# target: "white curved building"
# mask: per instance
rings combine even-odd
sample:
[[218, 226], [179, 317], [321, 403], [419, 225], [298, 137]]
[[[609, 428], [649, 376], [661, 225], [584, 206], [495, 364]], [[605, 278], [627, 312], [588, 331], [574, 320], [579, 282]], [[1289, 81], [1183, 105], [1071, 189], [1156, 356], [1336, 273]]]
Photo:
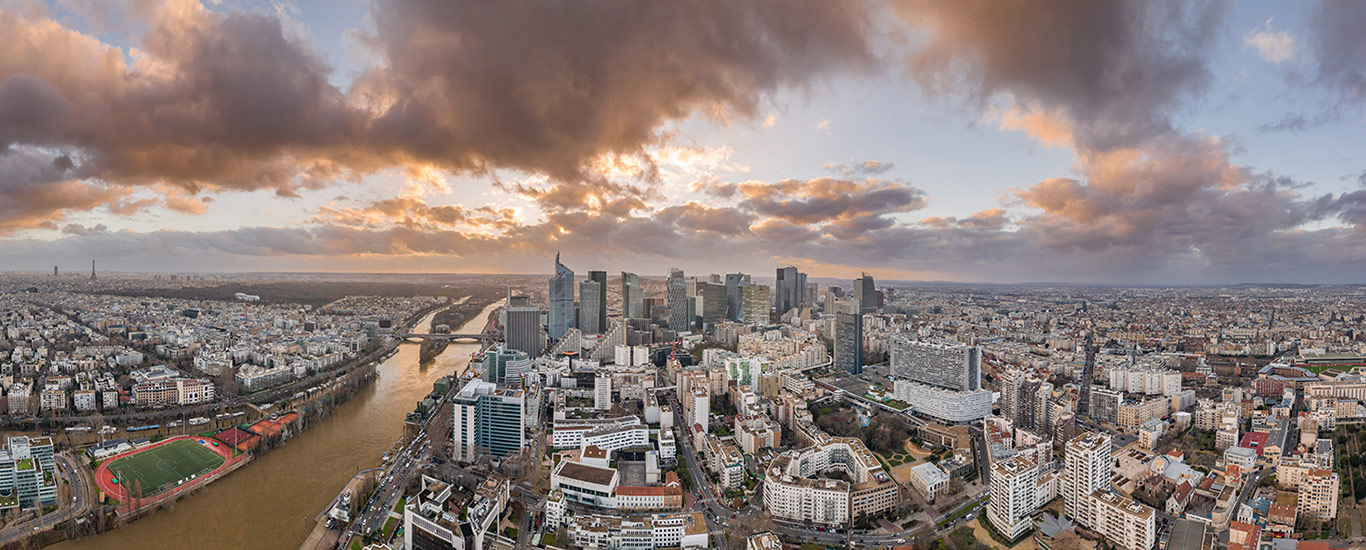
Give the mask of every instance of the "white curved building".
[[992, 406], [992, 392], [988, 390], [961, 391], [936, 387], [907, 380], [895, 380], [894, 385], [894, 394], [897, 399], [909, 404], [916, 413], [938, 419], [950, 423], [963, 423], [979, 420], [991, 414]]
[[[797, 451], [787, 451], [771, 463], [764, 482], [764, 506], [773, 517], [791, 521], [816, 523], [826, 525], [842, 525], [859, 516], [875, 514], [893, 508], [900, 499], [897, 484], [860, 440], [850, 438], [831, 438], [822, 443]], [[818, 478], [822, 473], [833, 470], [845, 473], [849, 480]]]

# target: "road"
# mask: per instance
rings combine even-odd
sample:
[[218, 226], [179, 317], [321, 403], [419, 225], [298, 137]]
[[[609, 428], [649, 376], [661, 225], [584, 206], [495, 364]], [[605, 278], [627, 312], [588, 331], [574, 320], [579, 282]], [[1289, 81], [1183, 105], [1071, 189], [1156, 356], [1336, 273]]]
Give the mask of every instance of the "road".
[[58, 510], [44, 516], [0, 530], [0, 545], [6, 545], [29, 536], [35, 533], [48, 530], [67, 520], [85, 516], [90, 511], [91, 501], [88, 492], [92, 482], [86, 478], [84, 472], [64, 453], [60, 453], [53, 456], [62, 478], [66, 479], [73, 498], [69, 500], [59, 494], [58, 501]]
[[[526, 487], [527, 483], [534, 486], [540, 474], [540, 464], [542, 457], [545, 434], [542, 428], [547, 417], [542, 410], [538, 417], [543, 420], [533, 431], [534, 435], [531, 443], [530, 470], [526, 478], [515, 484], [513, 488], [522, 499], [523, 503], [523, 510], [518, 528], [518, 536], [517, 546], [518, 550], [532, 546], [537, 546], [539, 539], [540, 530], [534, 533], [531, 532], [531, 517], [541, 511], [540, 502], [542, 497]], [[541, 406], [545, 406], [552, 401], [543, 399]]]

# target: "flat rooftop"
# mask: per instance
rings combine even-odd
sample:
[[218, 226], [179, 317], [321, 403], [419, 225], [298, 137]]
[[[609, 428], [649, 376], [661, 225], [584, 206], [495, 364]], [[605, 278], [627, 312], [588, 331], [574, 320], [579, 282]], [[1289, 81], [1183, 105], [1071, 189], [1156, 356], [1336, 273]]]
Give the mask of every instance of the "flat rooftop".
[[568, 478], [605, 486], [610, 485], [613, 479], [616, 475], [616, 470], [596, 467], [575, 462], [564, 462], [561, 468], [559, 475]]

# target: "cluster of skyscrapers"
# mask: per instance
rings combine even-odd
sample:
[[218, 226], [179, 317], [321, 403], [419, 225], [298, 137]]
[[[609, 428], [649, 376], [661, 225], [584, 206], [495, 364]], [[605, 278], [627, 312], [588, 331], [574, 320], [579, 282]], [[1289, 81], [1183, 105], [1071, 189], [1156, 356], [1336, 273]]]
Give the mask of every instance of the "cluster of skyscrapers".
[[[654, 321], [656, 325], [678, 334], [699, 330], [716, 323], [733, 322], [763, 325], [795, 315], [801, 316], [815, 309], [818, 290], [797, 267], [787, 266], [776, 269], [774, 286], [757, 284], [749, 274], [739, 273], [713, 275], [706, 280], [686, 276], [682, 269], [670, 269], [664, 282], [662, 298], [647, 296], [640, 277], [636, 273], [620, 272], [620, 312], [623, 321], [641, 319]], [[574, 271], [562, 263], [557, 254], [553, 276], [548, 280], [549, 296], [544, 334], [540, 330], [540, 309], [523, 296], [510, 296], [506, 313], [506, 340], [508, 347], [522, 351], [535, 358], [550, 345], [563, 339], [573, 329], [586, 336], [610, 333], [613, 327], [608, 318], [607, 272], [590, 271], [586, 280], [579, 282], [576, 300]], [[860, 373], [864, 364], [863, 335], [863, 316], [878, 311], [882, 301], [872, 276], [865, 273], [853, 282], [853, 291], [848, 294], [836, 286], [827, 290], [824, 312], [835, 316], [834, 359], [836, 366], [850, 373]]]

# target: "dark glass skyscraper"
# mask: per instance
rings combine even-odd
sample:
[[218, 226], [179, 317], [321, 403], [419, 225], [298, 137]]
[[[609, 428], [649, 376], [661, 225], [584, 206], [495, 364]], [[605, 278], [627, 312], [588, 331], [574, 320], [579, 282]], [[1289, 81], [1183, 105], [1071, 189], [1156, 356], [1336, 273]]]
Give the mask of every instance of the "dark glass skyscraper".
[[838, 307], [835, 316], [834, 366], [851, 374], [860, 374], [863, 369], [863, 348], [862, 315], [854, 304], [848, 303], [842, 307]]
[[805, 303], [804, 296], [806, 288], [806, 274], [799, 272], [795, 266], [788, 266], [777, 269], [776, 279], [775, 298], [776, 313], [780, 317], [792, 309], [801, 307]]
[[621, 272], [621, 290], [623, 318], [628, 319], [636, 319], [645, 318], [644, 297], [638, 276], [633, 273]]
[[541, 335], [539, 307], [530, 304], [526, 296], [509, 296], [508, 304], [505, 310], [505, 342], [508, 348], [520, 351], [533, 358], [539, 355], [544, 345]]
[[584, 280], [579, 286], [580, 303], [579, 316], [579, 328], [585, 334], [600, 334], [604, 330], [600, 320], [604, 318], [602, 310], [602, 303], [598, 300], [602, 285], [592, 280]]
[[877, 294], [873, 277], [866, 272], [859, 278], [854, 280], [854, 295], [859, 301], [859, 309], [860, 313], [867, 314], [876, 312], [878, 305]]
[[749, 277], [742, 273], [732, 273], [725, 276], [726, 299], [727, 307], [726, 318], [730, 320], [741, 320], [743, 316], [743, 287], [749, 284]]
[[707, 282], [698, 282], [697, 293], [701, 299], [701, 319], [703, 323], [716, 323], [724, 320], [728, 307], [728, 298], [725, 285]]
[[558, 340], [562, 338], [569, 328], [573, 328], [575, 321], [574, 280], [574, 273], [560, 262], [559, 253], [555, 260], [555, 274], [549, 281], [549, 339]]
[[668, 311], [668, 325], [671, 330], [681, 332], [690, 330], [691, 321], [690, 312], [690, 301], [687, 295], [687, 284], [682, 269], [675, 268], [670, 270], [666, 288], [667, 289], [666, 300]]
[[[594, 282], [598, 283], [597, 292], [595, 296], [588, 297], [580, 295], [580, 302], [585, 304], [591, 301], [595, 302], [596, 317], [595, 321], [597, 334], [607, 330], [607, 273], [604, 271], [588, 271], [588, 280]], [[591, 306], [581, 306], [586, 310]]]

